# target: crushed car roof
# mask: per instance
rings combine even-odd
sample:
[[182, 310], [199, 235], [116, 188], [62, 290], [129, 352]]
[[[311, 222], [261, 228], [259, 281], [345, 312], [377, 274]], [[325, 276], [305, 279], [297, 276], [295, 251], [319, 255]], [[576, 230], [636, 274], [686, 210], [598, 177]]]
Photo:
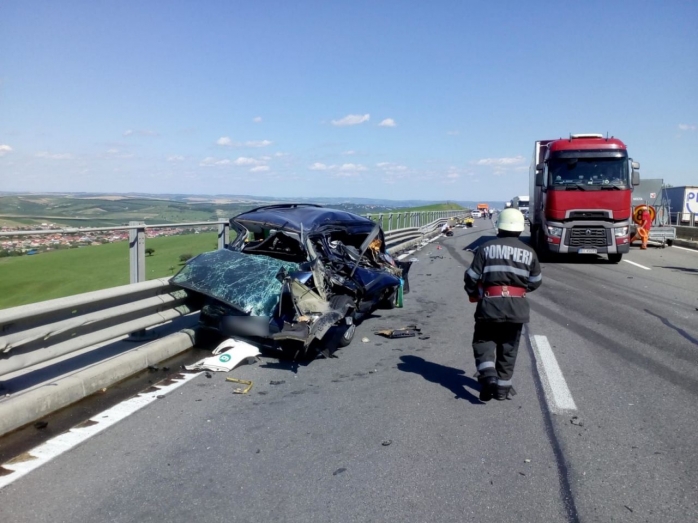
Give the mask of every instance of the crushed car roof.
[[229, 221], [239, 223], [243, 225], [250, 224], [260, 225], [265, 227], [297, 232], [313, 230], [326, 225], [365, 226], [372, 229], [376, 224], [369, 219], [344, 211], [331, 209], [309, 204], [282, 204], [262, 207], [245, 212], [234, 217]]

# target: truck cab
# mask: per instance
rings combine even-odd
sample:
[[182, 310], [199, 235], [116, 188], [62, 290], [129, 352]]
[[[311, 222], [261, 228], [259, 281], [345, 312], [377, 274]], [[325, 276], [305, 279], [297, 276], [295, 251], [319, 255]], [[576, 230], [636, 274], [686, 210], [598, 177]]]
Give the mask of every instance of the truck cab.
[[591, 254], [606, 254], [612, 263], [618, 263], [624, 253], [629, 252], [629, 229], [632, 217], [632, 188], [639, 183], [639, 165], [629, 157], [625, 143], [615, 138], [605, 138], [599, 134], [572, 134], [569, 139], [536, 141], [530, 173], [530, 187], [533, 203], [530, 213], [531, 234], [534, 245], [541, 256], [550, 253]]

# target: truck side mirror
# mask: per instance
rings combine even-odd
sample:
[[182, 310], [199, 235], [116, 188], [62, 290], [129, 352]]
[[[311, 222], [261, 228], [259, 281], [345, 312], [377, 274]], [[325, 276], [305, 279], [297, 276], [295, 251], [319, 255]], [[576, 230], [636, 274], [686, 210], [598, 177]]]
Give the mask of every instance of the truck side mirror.
[[544, 185], [544, 171], [540, 170], [539, 169], [536, 173], [535, 182], [536, 187], [543, 187]]
[[[632, 179], [631, 181], [633, 186], [638, 186], [640, 183], [640, 175], [639, 171], [633, 168], [632, 173]], [[634, 162], [632, 163], [637, 163], [635, 162]]]
[[543, 163], [538, 163], [536, 166], [536, 171], [543, 171], [545, 166], [545, 164]]
[[639, 170], [640, 168], [640, 163], [638, 162], [632, 161], [631, 164], [632, 169], [635, 170]]

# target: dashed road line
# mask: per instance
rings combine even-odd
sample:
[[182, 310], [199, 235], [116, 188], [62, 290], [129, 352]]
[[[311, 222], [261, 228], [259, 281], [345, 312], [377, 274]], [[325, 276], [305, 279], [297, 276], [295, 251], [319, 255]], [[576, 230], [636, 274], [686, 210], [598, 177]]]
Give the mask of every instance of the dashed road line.
[[647, 267], [635, 262], [625, 259], [621, 261], [623, 261], [625, 262], [646, 270], [651, 270], [651, 268]]
[[0, 475], [0, 490], [18, 479], [77, 446], [90, 438], [122, 420], [156, 400], [161, 396], [168, 394], [201, 374], [184, 374], [169, 385], [156, 385], [157, 389], [151, 392], [142, 393], [94, 416], [87, 422], [47, 441], [24, 454], [2, 465], [2, 471], [7, 475]]
[[546, 336], [536, 335], [530, 336], [531, 345], [534, 351], [537, 366], [545, 394], [549, 409], [556, 414], [572, 411], [576, 411], [577, 407], [571, 394], [553, 351]]

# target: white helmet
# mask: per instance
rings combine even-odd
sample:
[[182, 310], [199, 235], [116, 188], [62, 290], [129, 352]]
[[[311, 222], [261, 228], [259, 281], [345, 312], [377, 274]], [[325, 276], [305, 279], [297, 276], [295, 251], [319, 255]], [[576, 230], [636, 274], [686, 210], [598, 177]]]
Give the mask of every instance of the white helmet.
[[505, 231], [516, 232], [523, 232], [525, 227], [525, 222], [523, 214], [518, 209], [512, 208], [505, 208], [498, 216], [496, 224], [497, 228]]
[[512, 203], [510, 202], [506, 202], [505, 207], [508, 208], [512, 207]]

